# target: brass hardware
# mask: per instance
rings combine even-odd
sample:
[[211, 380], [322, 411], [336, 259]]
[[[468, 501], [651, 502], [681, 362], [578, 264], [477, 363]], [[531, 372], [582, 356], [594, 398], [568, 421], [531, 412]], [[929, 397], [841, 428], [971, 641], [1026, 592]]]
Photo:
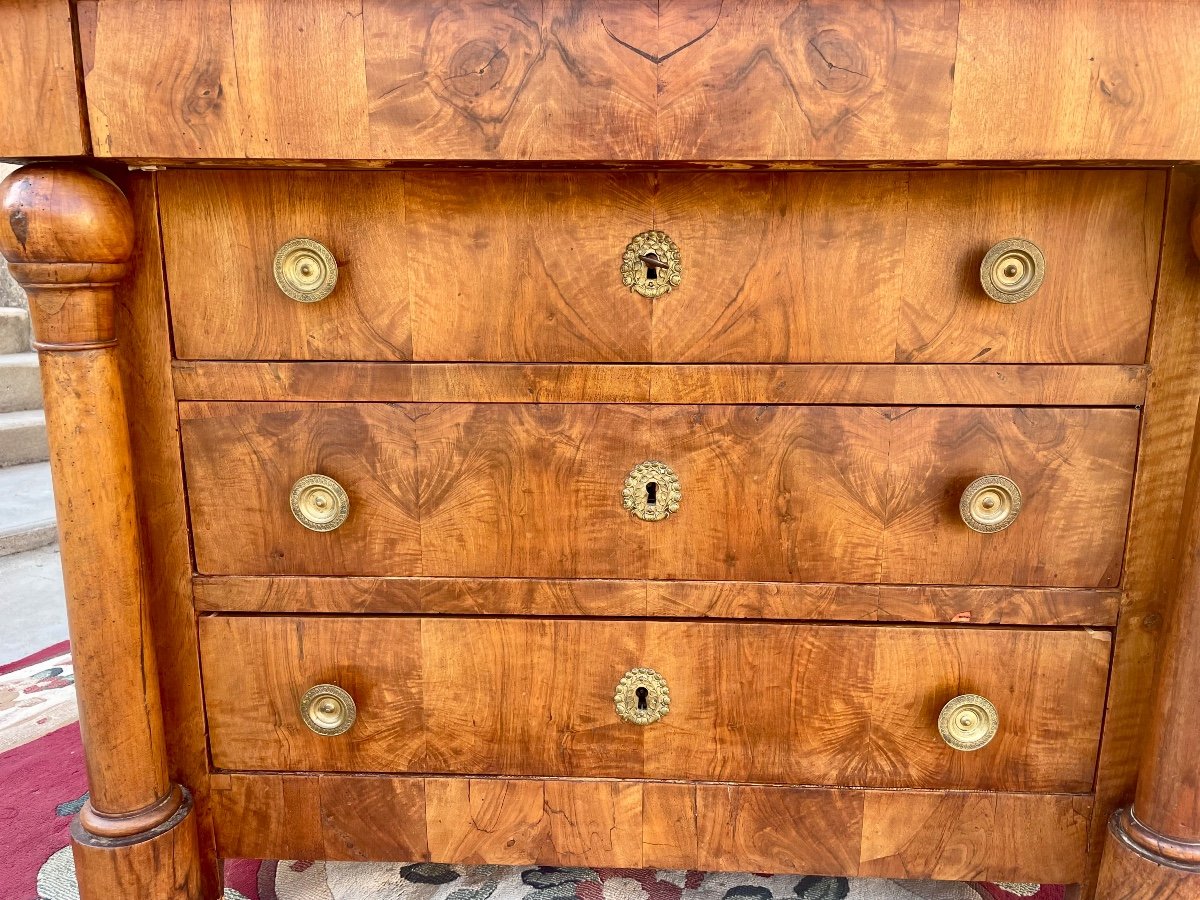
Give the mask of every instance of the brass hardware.
[[1014, 238], [1000, 241], [987, 252], [980, 266], [980, 276], [982, 287], [989, 297], [1001, 303], [1016, 303], [1026, 300], [1036, 292], [1043, 282], [1045, 271], [1045, 258], [1040, 248], [1032, 242], [1021, 238]]
[[622, 281], [630, 290], [649, 298], [657, 298], [669, 292], [681, 283], [681, 261], [678, 247], [663, 231], [654, 230], [640, 233], [631, 240], [624, 251], [621, 269]]
[[617, 686], [614, 699], [615, 708], [619, 717], [628, 722], [639, 725], [647, 725], [657, 721], [669, 712], [670, 701], [669, 688], [664, 678], [651, 668], [638, 667], [630, 670], [622, 677]]
[[999, 727], [999, 715], [994, 705], [984, 697], [974, 694], [966, 694], [955, 697], [944, 706], [939, 716], [938, 727], [941, 737], [951, 748], [962, 751], [973, 751], [981, 749], [993, 739]]
[[307, 691], [301, 701], [300, 710], [303, 719], [308, 728], [318, 734], [326, 736], [334, 736], [342, 734], [349, 730], [356, 721], [357, 709], [353, 698], [342, 688], [329, 684], [319, 684]]
[[274, 278], [281, 291], [294, 300], [307, 303], [322, 300], [334, 290], [338, 279], [338, 266], [332, 254], [322, 243], [306, 238], [295, 238], [285, 243], [277, 250], [274, 260]]
[[1016, 519], [1021, 509], [1022, 497], [1020, 490], [1012, 480], [1002, 475], [986, 475], [972, 481], [964, 491], [960, 500], [959, 509], [962, 519], [969, 528], [980, 533], [994, 533], [1009, 527]]
[[636, 517], [645, 521], [660, 521], [679, 509], [681, 498], [681, 489], [678, 477], [670, 467], [658, 461], [645, 461], [632, 468], [625, 481], [623, 491], [623, 507]]
[[309, 474], [296, 481], [291, 490], [290, 503], [293, 515], [303, 526], [313, 531], [326, 532], [336, 529], [346, 520], [349, 512], [349, 501], [346, 492], [335, 480], [324, 475]]

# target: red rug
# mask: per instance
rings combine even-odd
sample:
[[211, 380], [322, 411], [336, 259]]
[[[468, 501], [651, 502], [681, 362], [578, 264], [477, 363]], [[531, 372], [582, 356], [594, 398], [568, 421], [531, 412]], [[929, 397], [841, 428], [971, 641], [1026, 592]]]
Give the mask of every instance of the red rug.
[[[813, 876], [538, 867], [460, 866], [429, 864], [239, 860], [226, 863], [226, 900], [1017, 900], [1063, 900], [1063, 888], [1056, 886], [910, 882]], [[0, 754], [0, 866], [0, 897], [9, 900], [79, 900], [68, 841], [68, 825], [86, 798], [86, 777], [78, 724], [56, 727], [58, 719], [74, 711], [71, 667], [63, 645], [0, 668], [0, 739], [53, 728]]]

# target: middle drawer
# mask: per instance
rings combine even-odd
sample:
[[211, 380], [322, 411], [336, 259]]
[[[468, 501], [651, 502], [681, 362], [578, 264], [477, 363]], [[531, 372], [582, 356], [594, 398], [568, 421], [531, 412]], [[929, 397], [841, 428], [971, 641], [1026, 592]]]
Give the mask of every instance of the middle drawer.
[[[1108, 587], [1119, 582], [1139, 414], [1129, 409], [912, 407], [690, 406], [190, 402], [179, 404], [197, 568], [203, 574], [397, 575], [550, 578], [625, 578]], [[316, 501], [346, 506], [344, 521], [327, 531], [309, 530], [292, 511], [299, 481], [313, 474], [337, 483]], [[960, 504], [973, 482], [990, 475], [1003, 476], [1009, 495], [981, 494], [973, 511], [984, 519], [1013, 502], [1011, 525], [991, 533], [968, 528]], [[677, 508], [656, 522], [635, 518], [625, 504], [652, 506], [650, 517], [670, 510], [674, 475], [680, 492]], [[645, 462], [659, 462], [669, 469], [638, 469]]]

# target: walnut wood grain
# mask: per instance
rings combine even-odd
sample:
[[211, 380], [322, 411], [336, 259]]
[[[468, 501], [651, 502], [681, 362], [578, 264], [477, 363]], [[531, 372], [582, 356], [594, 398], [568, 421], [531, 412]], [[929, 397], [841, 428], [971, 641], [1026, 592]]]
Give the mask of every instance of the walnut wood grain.
[[77, 77], [71, 5], [67, 0], [28, 0], [28, 2], [0, 4], [0, 157], [36, 157], [81, 155], [90, 152], [86, 120]]
[[[190, 403], [180, 405], [197, 565], [201, 574], [388, 575], [542, 578], [639, 578], [740, 581], [827, 581], [1112, 588], [1119, 579], [1138, 417], [1137, 411], [1061, 409], [399, 404]], [[970, 480], [993, 471], [1009, 475], [1021, 485], [1026, 500], [1017, 524], [997, 534], [977, 534], [962, 524], [957, 499]], [[680, 511], [659, 524], [641, 522], [621, 508], [620, 491], [630, 467], [646, 459], [663, 459], [680, 475], [684, 498]], [[333, 533], [311, 533], [294, 521], [286, 498], [295, 480], [314, 471], [336, 479], [350, 494], [351, 517]]]
[[[601, 777], [1078, 792], [1091, 789], [1111, 642], [1103, 632], [809, 625], [505, 619], [233, 617], [202, 617], [200, 632], [213, 763], [217, 768], [302, 771], [433, 772], [454, 774]], [[950, 750], [937, 734], [937, 715], [951, 696], [980, 692], [999, 706], [1002, 729], [989, 747], [971, 754]], [[671, 686], [671, 711], [648, 728], [623, 723], [613, 708], [613, 689], [626, 670], [641, 665], [653, 667]], [[359, 719], [347, 734], [333, 739], [310, 732], [299, 715], [299, 698], [315, 683], [336, 683], [355, 697]]]
[[149, 612], [151, 604], [139, 524], [127, 408], [115, 349], [115, 292], [129, 265], [136, 229], [128, 202], [115, 183], [92, 172], [51, 164], [35, 164], [15, 171], [0, 186], [4, 209], [0, 246], [14, 278], [26, 288], [40, 362], [80, 719], [89, 787], [88, 797], [72, 824], [72, 845], [81, 898], [92, 900], [112, 896], [117, 886], [184, 900], [200, 900], [201, 864], [191, 799], [169, 775], [158, 673]]
[[398, 577], [280, 577], [198, 576], [192, 584], [196, 607], [200, 612], [289, 613], [420, 613], [452, 615], [649, 616], [655, 617], [869, 621], [901, 621], [966, 624], [1115, 626], [1120, 592], [1092, 590], [929, 586], [610, 580], [469, 579]]
[[1200, 300], [1200, 265], [1188, 235], [1188, 225], [1200, 193], [1200, 182], [1194, 169], [1177, 169], [1172, 176], [1150, 362], [1153, 370], [1147, 398], [1132, 505], [1129, 542], [1126, 553], [1123, 602], [1117, 632], [1106, 723], [1097, 781], [1097, 802], [1090, 835], [1089, 883], [1094, 885], [1113, 810], [1133, 799], [1139, 759], [1146, 740], [1149, 707], [1171, 579], [1179, 564], [1177, 539], [1200, 392], [1200, 372], [1194, 364], [1195, 347], [1200, 343], [1200, 321], [1194, 313]]
[[[155, 5], [152, 10], [130, 0], [79, 2], [88, 104], [99, 153], [119, 157], [428, 160], [654, 160], [857, 161], [1194, 159], [1200, 157], [1200, 96], [1191, 75], [1200, 63], [1196, 42], [1184, 39], [1200, 26], [1190, 5], [1158, 0], [1135, 4], [1106, 0], [1021, 7], [1019, 15], [999, 0], [892, 0], [877, 4], [787, 4], [777, 0], [652, 4], [476, 1], [449, 5], [359, 0], [331, 4], [252, 0]], [[1051, 98], [1013, 111], [1010, 98]]]
[[857, 365], [853, 364], [719, 365], [490, 364], [176, 361], [172, 374], [178, 400], [195, 400], [552, 403], [678, 403], [779, 404], [1140, 406], [1144, 401], [1150, 371], [1144, 366], [1080, 365]]
[[[1142, 364], [1145, 359], [1166, 178], [1160, 171], [870, 173], [540, 173], [168, 172], [161, 175], [165, 254], [177, 351], [180, 358], [546, 362], [1017, 363]], [[1015, 235], [1034, 240], [1047, 255], [1047, 278], [1035, 296], [1018, 305], [992, 302], [979, 285], [978, 265], [992, 243]], [[631, 292], [620, 281], [620, 257], [633, 234], [654, 227], [665, 229], [680, 246], [684, 276], [679, 287], [653, 302]], [[296, 303], [274, 284], [271, 264], [277, 247], [298, 235], [324, 242], [339, 262], [339, 283], [330, 297], [317, 303]], [[920, 389], [905, 381], [891, 390]]]
[[[621, 867], [703, 868], [716, 871], [767, 871], [1067, 883], [1080, 879], [1091, 799], [1079, 795], [993, 794], [752, 786], [661, 784], [627, 781], [434, 778], [327, 775], [215, 774], [213, 784], [221, 854], [228, 857], [283, 858], [295, 852], [308, 858], [361, 859], [350, 847], [369, 847], [376, 859], [510, 865], [603, 865]], [[363, 798], [350, 829], [341, 824], [347, 794]], [[945, 847], [944, 854], [922, 854], [922, 847]], [[989, 825], [985, 835], [978, 828], [981, 819]]]
[[158, 668], [169, 776], [189, 788], [194, 805], [203, 897], [218, 894], [223, 872], [215, 851], [207, 784], [209, 768], [200, 679], [199, 658], [190, 585], [192, 568], [177, 416], [170, 378], [171, 348], [153, 176], [129, 176], [125, 188], [133, 210], [136, 239], [131, 276], [116, 293], [115, 326], [121, 337], [117, 350], [129, 422], [131, 451], [136, 462], [133, 473], [147, 589], [154, 600], [148, 611]]

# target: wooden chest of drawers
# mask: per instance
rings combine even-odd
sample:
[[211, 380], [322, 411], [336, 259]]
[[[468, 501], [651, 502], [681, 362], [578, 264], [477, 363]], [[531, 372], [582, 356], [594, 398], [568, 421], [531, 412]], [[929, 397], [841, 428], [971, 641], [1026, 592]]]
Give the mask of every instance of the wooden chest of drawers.
[[29, 292], [43, 372], [92, 796], [72, 831], [83, 897], [217, 898], [222, 858], [237, 856], [686, 868], [1065, 883], [1099, 898], [1200, 897], [1199, 506], [1187, 491], [1200, 382], [1200, 264], [1190, 234], [1200, 174], [1178, 161], [1200, 159], [1200, 13], [1186, 4], [1085, 2], [663, 3], [160, 2], [39, 0], [0, 7], [0, 48], [21, 64], [1, 74], [0, 156], [84, 156], [99, 172], [67, 162], [29, 164], [6, 181], [0, 248]]

